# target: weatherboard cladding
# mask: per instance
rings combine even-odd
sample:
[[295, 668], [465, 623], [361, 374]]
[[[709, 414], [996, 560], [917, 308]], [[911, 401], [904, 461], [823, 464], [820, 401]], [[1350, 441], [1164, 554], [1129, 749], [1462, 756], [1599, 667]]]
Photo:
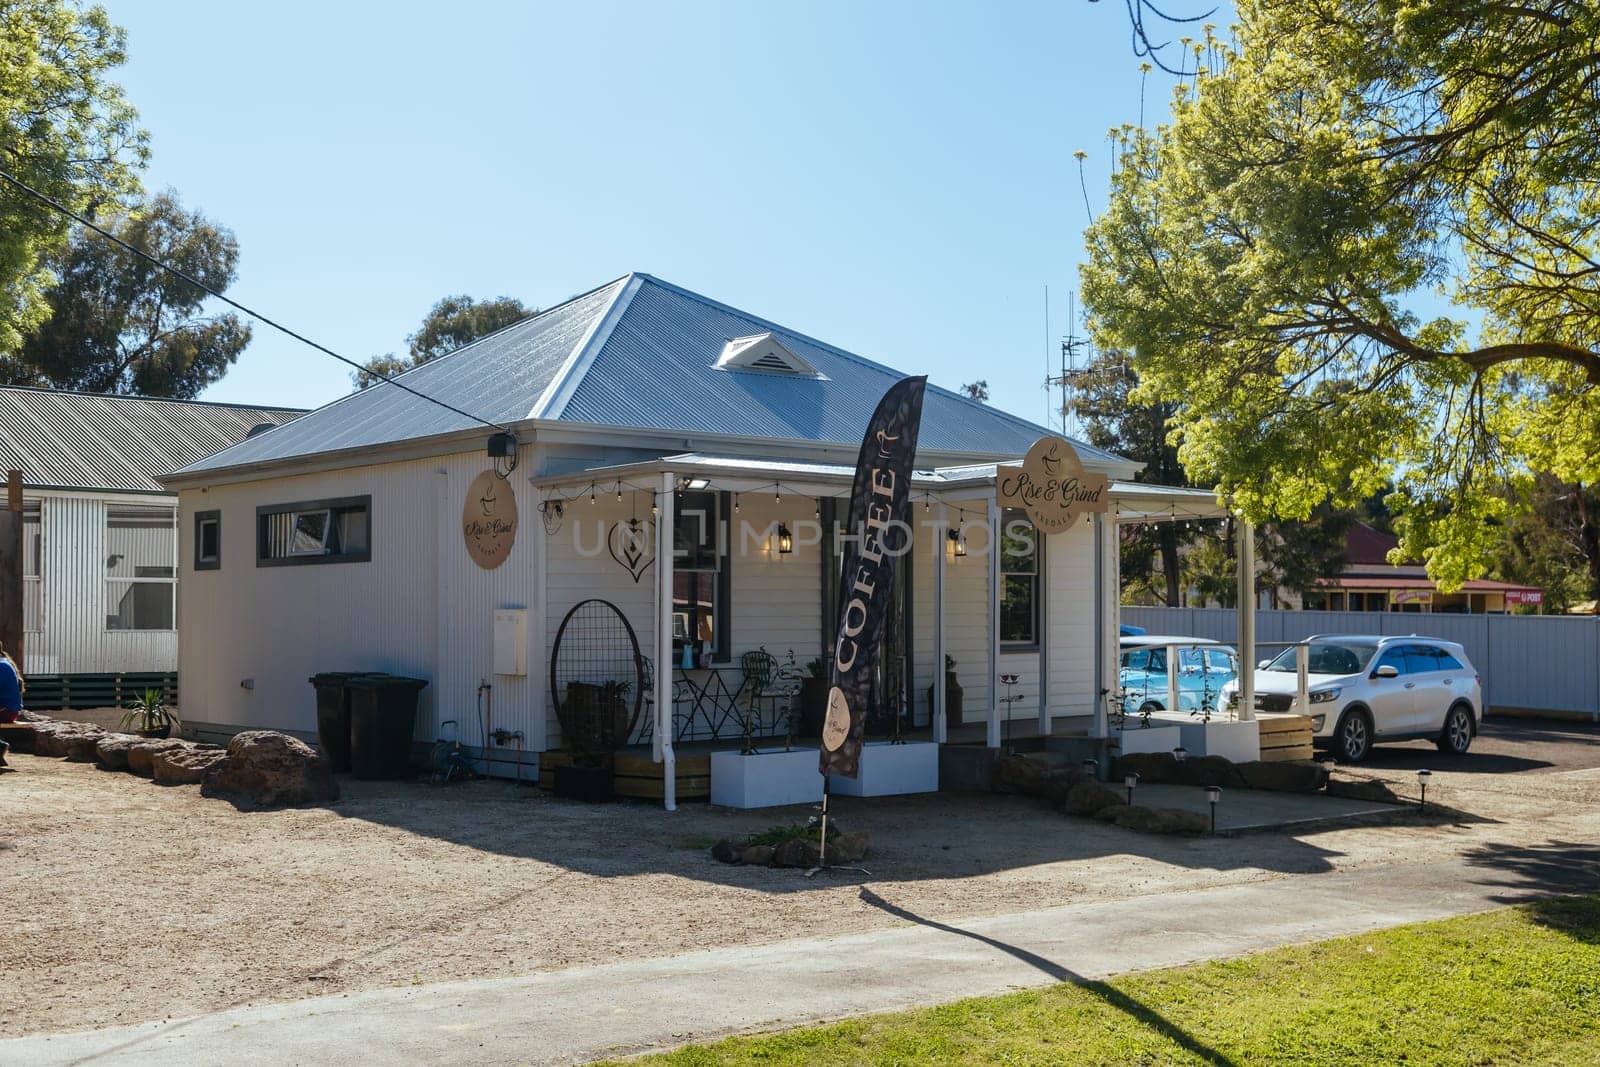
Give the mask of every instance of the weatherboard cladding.
[[[491, 422], [508, 424], [534, 417], [583, 424], [856, 445], [879, 398], [903, 374], [646, 275], [634, 273], [399, 376], [406, 385]], [[394, 387], [380, 384], [332, 403], [271, 434], [239, 444], [178, 472], [189, 474], [423, 438], [475, 428], [474, 422]], [[996, 455], [1020, 455], [1048, 429], [936, 387], [928, 388], [919, 443], [924, 450]], [[729, 340], [769, 332], [784, 346], [814, 367], [821, 377], [762, 370], [719, 369], [715, 365]], [[608, 331], [596, 332], [615, 302], [621, 311]], [[1081, 454], [1114, 460], [1110, 454], [1080, 444]]]
[[299, 411], [21, 388], [0, 388], [0, 469], [21, 469], [25, 484], [42, 487], [147, 492], [165, 492], [155, 479], [243, 439], [252, 427], [262, 423], [281, 425], [301, 415]]

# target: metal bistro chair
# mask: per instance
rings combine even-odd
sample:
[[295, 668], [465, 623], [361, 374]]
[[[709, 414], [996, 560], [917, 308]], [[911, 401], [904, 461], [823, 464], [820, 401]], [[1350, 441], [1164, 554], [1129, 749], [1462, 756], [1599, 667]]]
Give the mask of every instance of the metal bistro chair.
[[[656, 719], [655, 680], [654, 662], [650, 657], [640, 656], [640, 672], [644, 698], [644, 711], [639, 731], [638, 744], [645, 745], [652, 742]], [[673, 724], [672, 734], [674, 742], [681, 740], [686, 732], [678, 710], [682, 702], [681, 691], [683, 683], [674, 680], [672, 684]]]
[[754, 738], [759, 715], [758, 702], [769, 693], [777, 673], [777, 661], [764, 648], [745, 652], [741, 657], [741, 669], [743, 676], [743, 688], [747, 696], [747, 712], [741, 717], [742, 735], [741, 754], [755, 753]]

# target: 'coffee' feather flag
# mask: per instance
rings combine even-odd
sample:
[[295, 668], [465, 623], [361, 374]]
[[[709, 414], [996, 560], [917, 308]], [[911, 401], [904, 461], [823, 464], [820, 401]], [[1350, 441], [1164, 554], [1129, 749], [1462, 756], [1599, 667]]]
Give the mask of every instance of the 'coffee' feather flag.
[[858, 776], [866, 705], [869, 700], [898, 558], [911, 549], [910, 486], [926, 380], [926, 376], [902, 379], [885, 394], [870, 422], [861, 447], [851, 495], [847, 533], [851, 537], [840, 580], [840, 616], [829, 671], [830, 688], [819, 761], [822, 775]]

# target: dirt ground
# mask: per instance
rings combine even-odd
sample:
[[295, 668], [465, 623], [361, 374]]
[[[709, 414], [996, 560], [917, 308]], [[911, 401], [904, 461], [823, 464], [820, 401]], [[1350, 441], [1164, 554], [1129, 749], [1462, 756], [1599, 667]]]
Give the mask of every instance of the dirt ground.
[[538, 970], [893, 925], [901, 921], [860, 896], [863, 881], [892, 906], [946, 921], [1096, 899], [1121, 898], [1354, 867], [1477, 854], [1490, 869], [1506, 845], [1555, 841], [1600, 844], [1600, 736], [1579, 732], [1568, 743], [1594, 747], [1574, 770], [1503, 754], [1474, 771], [1470, 758], [1446, 767], [1431, 749], [1385, 749], [1375, 772], [1414, 794], [1416, 766], [1435, 767], [1429, 800], [1457, 811], [1399, 825], [1214, 839], [1160, 839], [1046, 811], [1021, 798], [949, 794], [864, 801], [837, 797], [835, 812], [845, 827], [871, 833], [870, 878], [722, 866], [707, 857], [715, 839], [804, 819], [806, 809], [745, 813], [690, 804], [671, 814], [646, 804], [581, 805], [500, 781], [455, 786], [344, 781], [345, 798], [327, 808], [248, 813], [198, 795], [197, 787], [170, 787], [81, 764], [13, 755], [14, 771], [0, 776], [0, 893], [9, 915], [0, 953], [0, 1036], [97, 1027], [368, 988], [531, 973]]

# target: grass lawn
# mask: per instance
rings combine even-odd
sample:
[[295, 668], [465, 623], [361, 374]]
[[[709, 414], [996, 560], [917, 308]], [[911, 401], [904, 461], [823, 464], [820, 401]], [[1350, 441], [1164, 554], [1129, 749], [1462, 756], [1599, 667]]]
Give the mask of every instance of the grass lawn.
[[1084, 984], [1061, 984], [1049, 988], [686, 1048], [640, 1061], [682, 1067], [717, 1064], [1374, 1064], [1600, 1064], [1600, 898], [1570, 898], [1269, 952], [1232, 961], [1208, 963]]

